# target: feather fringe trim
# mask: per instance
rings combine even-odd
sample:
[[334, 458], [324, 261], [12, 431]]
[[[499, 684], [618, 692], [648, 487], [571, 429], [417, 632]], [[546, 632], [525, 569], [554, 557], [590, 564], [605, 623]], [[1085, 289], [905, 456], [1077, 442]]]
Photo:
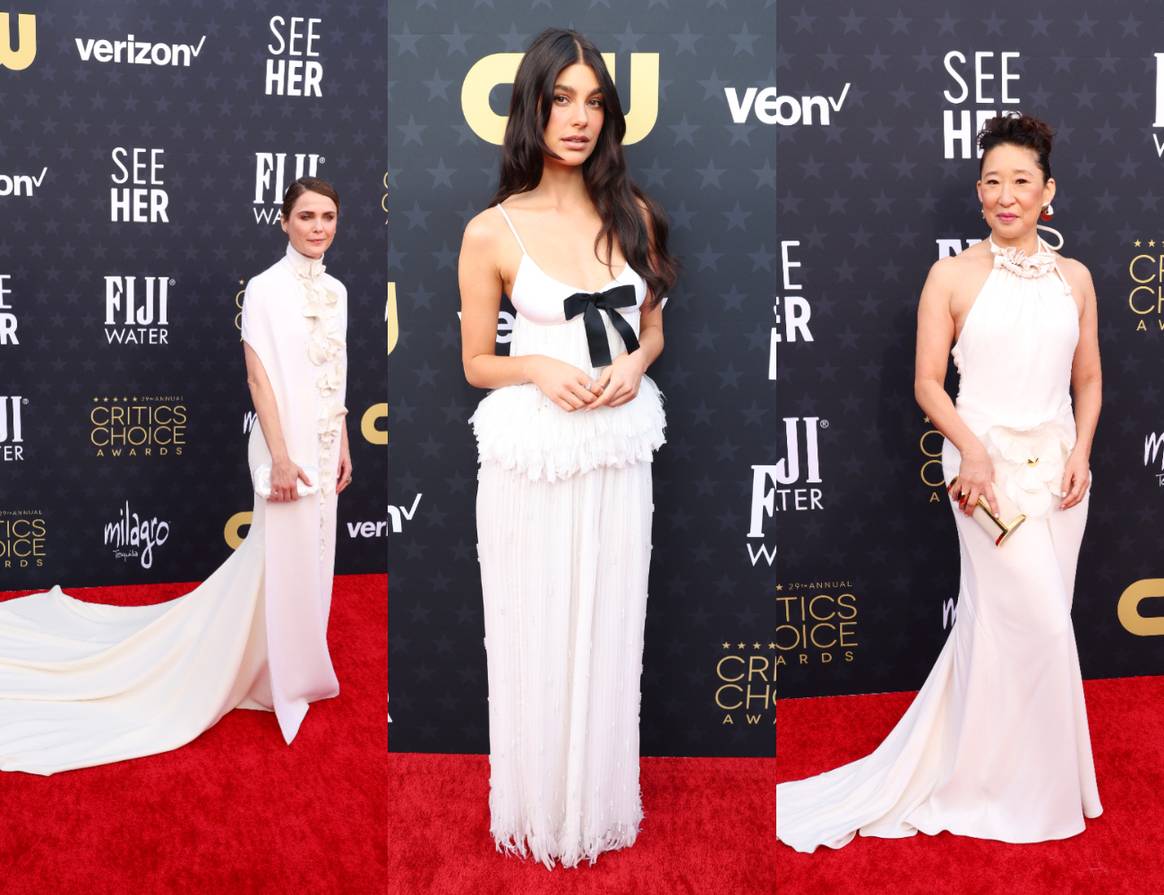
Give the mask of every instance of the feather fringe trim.
[[484, 398], [470, 419], [477, 442], [479, 463], [496, 463], [503, 468], [521, 473], [531, 480], [557, 481], [579, 475], [601, 467], [623, 467], [652, 459], [653, 452], [665, 443], [665, 419], [661, 393], [653, 381], [643, 376], [638, 394], [631, 402], [618, 407], [568, 413], [557, 406], [531, 383], [497, 389]]

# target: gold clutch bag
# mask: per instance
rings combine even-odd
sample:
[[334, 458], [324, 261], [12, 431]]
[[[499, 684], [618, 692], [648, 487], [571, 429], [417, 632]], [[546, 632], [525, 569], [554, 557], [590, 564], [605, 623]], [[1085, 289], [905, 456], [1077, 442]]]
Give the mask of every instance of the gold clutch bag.
[[[999, 514], [995, 515], [985, 497], [980, 495], [972, 517], [994, 541], [996, 546], [1001, 546], [1028, 517], [1017, 510], [1000, 488], [995, 488], [995, 498], [999, 508]], [[948, 494], [956, 485], [959, 477], [955, 476], [948, 484]], [[951, 499], [958, 502], [951, 492]]]

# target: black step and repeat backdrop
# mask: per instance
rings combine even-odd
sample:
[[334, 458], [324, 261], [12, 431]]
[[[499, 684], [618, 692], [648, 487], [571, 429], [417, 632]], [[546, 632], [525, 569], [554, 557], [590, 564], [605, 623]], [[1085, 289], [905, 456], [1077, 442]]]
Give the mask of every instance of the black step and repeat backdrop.
[[356, 484], [340, 499], [337, 572], [371, 572], [385, 568], [384, 484], [386, 471], [384, 210], [386, 34], [385, 3], [174, 4], [127, 0], [26, 2], [0, 14], [0, 310], [0, 589], [201, 579], [221, 563], [248, 530], [251, 495], [245, 442], [254, 419], [245, 380], [238, 316], [246, 281], [280, 258], [287, 244], [276, 215], [285, 186], [302, 174], [333, 181], [341, 196], [340, 230], [325, 263], [350, 292], [348, 417]]
[[[667, 210], [684, 272], [665, 309], [666, 351], [651, 372], [666, 396], [668, 442], [654, 461], [656, 511], [643, 677], [642, 747], [645, 754], [772, 755], [774, 714], [773, 611], [775, 520], [770, 483], [778, 456], [773, 434], [782, 425], [775, 406], [777, 343], [772, 296], [782, 254], [776, 231], [776, 130], [766, 124], [770, 101], [754, 88], [774, 81], [776, 9], [773, 0], [721, 3], [690, 2], [571, 5], [506, 0], [453, 6], [401, 0], [390, 11], [389, 241], [390, 317], [398, 322], [398, 338], [390, 358], [390, 680], [394, 750], [480, 752], [488, 748], [485, 660], [475, 529], [476, 455], [468, 418], [482, 394], [465, 384], [460, 358], [456, 264], [463, 226], [493, 195], [512, 76], [528, 40], [546, 26], [577, 27], [607, 55], [628, 116], [627, 155], [632, 175]], [[498, 350], [505, 351], [513, 309], [505, 306], [499, 318]]]
[[778, 470], [779, 546], [775, 648], [782, 697], [908, 689], [920, 686], [954, 620], [959, 558], [953, 522], [941, 488], [940, 437], [922, 416], [912, 397], [916, 301], [930, 264], [985, 237], [974, 188], [978, 170], [975, 135], [984, 117], [1020, 110], [1048, 120], [1057, 132], [1051, 165], [1058, 184], [1054, 223], [1065, 239], [1064, 252], [1090, 267], [1098, 295], [1105, 403], [1092, 458], [1094, 485], [1075, 594], [1074, 619], [1085, 677], [1164, 673], [1164, 567], [1160, 531], [1164, 501], [1164, 96], [1164, 31], [1153, 6], [1138, 4], [988, 2], [944, 8], [913, 0], [878, 9], [831, 2], [780, 6], [775, 110], [781, 174], [778, 212], [783, 333], [779, 373], [781, 431], [774, 433], [784, 464]]

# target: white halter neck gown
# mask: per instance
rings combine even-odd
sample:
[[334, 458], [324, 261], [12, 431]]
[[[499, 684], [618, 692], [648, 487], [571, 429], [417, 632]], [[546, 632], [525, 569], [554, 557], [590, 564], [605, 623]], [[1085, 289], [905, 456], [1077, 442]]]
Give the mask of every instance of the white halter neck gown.
[[[802, 853], [846, 844], [857, 834], [893, 838], [939, 831], [1016, 843], [1063, 839], [1084, 831], [1084, 818], [1101, 814], [1077, 653], [1070, 615], [1077, 557], [1086, 521], [1088, 498], [1069, 510], [1058, 510], [1063, 461], [1076, 438], [1069, 391], [1071, 364], [1079, 334], [1077, 308], [1051, 250], [1042, 241], [1033, 257], [991, 244], [995, 264], [968, 314], [952, 354], [961, 377], [956, 409], [992, 455], [996, 483], [1029, 518], [1000, 548], [973, 520], [954, 508], [962, 564], [956, 620], [943, 650], [913, 703], [879, 747], [870, 755], [821, 775], [777, 786], [777, 837]], [[957, 475], [960, 457], [948, 440], [942, 452], [946, 481]]]
[[[550, 868], [557, 860], [567, 867], [634, 842], [642, 816], [638, 773], [640, 684], [653, 507], [650, 460], [663, 441], [664, 416], [658, 388], [644, 376], [638, 396], [620, 407], [566, 413], [530, 383], [497, 389], [482, 400], [472, 418], [480, 459], [477, 513], [489, 689], [491, 832], [499, 849], [530, 855]], [[541, 354], [567, 362], [595, 376], [582, 315], [566, 320], [563, 301], [580, 290], [550, 278], [527, 253], [505, 210], [498, 206], [523, 253], [510, 298], [517, 312], [510, 356]], [[627, 265], [606, 288], [633, 286], [634, 304], [618, 311], [637, 336], [640, 312], [647, 290], [642, 277]], [[611, 357], [624, 353], [624, 345], [605, 312], [601, 312]]]

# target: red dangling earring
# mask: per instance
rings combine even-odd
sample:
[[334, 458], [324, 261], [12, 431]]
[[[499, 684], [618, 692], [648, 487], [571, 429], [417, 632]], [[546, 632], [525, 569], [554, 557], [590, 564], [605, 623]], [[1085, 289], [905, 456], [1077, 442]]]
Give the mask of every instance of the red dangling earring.
[[1050, 222], [1054, 216], [1053, 206], [1049, 204], [1044, 208], [1040, 214], [1040, 219], [1045, 222]]

